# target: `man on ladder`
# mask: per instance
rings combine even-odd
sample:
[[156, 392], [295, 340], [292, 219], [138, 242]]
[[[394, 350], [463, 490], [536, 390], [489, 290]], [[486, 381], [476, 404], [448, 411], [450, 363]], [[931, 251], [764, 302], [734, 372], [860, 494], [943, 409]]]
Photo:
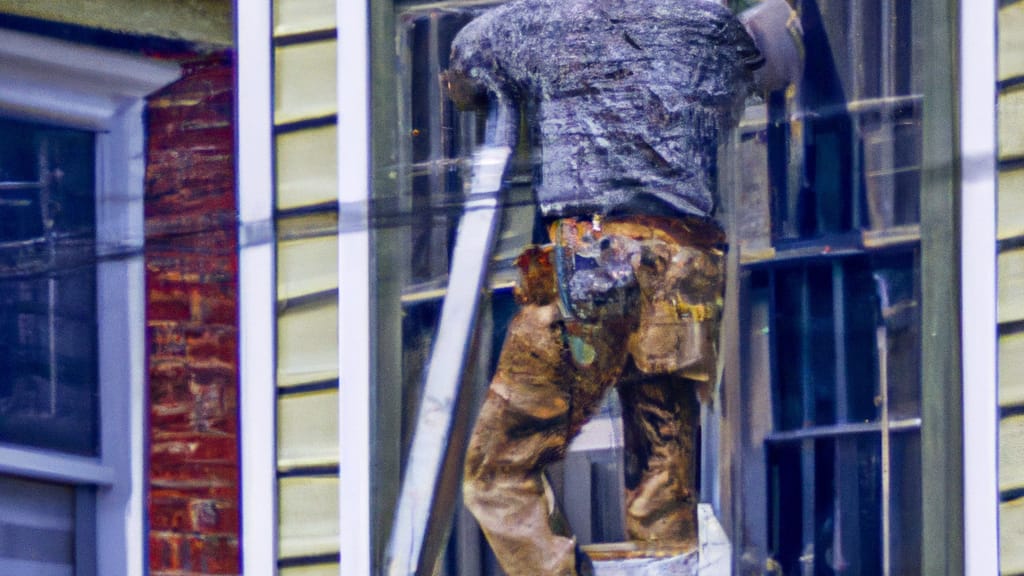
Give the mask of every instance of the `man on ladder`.
[[[622, 400], [626, 456], [627, 536], [663, 553], [687, 553], [697, 545], [696, 439], [699, 420], [698, 390], [709, 391], [715, 379], [717, 333], [723, 297], [725, 233], [716, 220], [718, 147], [735, 123], [756, 78], [772, 89], [794, 77], [799, 65], [794, 42], [787, 40], [784, 56], [764, 67], [772, 42], [756, 42], [732, 12], [713, 0], [514, 0], [473, 20], [454, 41], [448, 81], [455, 103], [468, 107], [486, 102], [507, 110], [526, 102], [535, 106], [540, 168], [535, 187], [540, 209], [549, 226], [552, 244], [527, 249], [519, 260], [522, 276], [516, 295], [521, 307], [509, 328], [499, 363], [470, 441], [465, 465], [464, 500], [479, 521], [503, 568], [511, 575], [572, 575], [590, 572], [590, 564], [558, 513], [543, 468], [563, 458], [571, 440], [594, 413], [607, 390], [615, 385]], [[791, 11], [783, 0], [771, 0], [767, 29], [795, 29]], [[517, 113], [505, 113], [511, 125], [497, 128], [509, 149], [515, 147]]]

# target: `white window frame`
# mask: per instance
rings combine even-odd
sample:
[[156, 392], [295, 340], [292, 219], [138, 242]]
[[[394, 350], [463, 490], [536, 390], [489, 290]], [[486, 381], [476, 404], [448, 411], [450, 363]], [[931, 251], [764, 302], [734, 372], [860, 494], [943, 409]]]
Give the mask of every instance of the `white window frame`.
[[9, 30], [0, 30], [0, 115], [90, 131], [96, 134], [96, 168], [97, 306], [98, 313], [100, 456], [93, 458], [0, 444], [0, 475], [17, 475], [34, 479], [95, 488], [95, 535], [82, 535], [95, 545], [96, 573], [111, 576], [146, 574], [145, 488], [146, 396], [144, 244], [145, 96], [179, 78], [178, 65]]
[[239, 300], [240, 392], [239, 396], [241, 447], [241, 523], [242, 569], [247, 576], [268, 576], [277, 574], [277, 527], [276, 436], [276, 287], [273, 212], [274, 194], [273, 93], [272, 0], [251, 0], [236, 7], [237, 84], [236, 90], [238, 203], [239, 217]]

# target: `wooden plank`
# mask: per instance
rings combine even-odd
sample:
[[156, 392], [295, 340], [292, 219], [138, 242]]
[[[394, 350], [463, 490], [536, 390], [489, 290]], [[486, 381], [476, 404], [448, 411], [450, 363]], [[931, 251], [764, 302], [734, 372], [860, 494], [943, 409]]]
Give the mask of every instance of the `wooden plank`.
[[1005, 576], [1024, 574], [1024, 548], [1021, 544], [1024, 540], [1024, 497], [1002, 503], [1000, 507], [1000, 571]]
[[337, 125], [331, 125], [318, 128], [286, 133], [277, 137], [277, 208], [283, 210], [337, 201], [338, 196], [337, 155]]
[[1024, 406], [1024, 332], [1002, 334], [999, 339], [999, 379], [1000, 383], [999, 398], [1000, 407]]
[[731, 544], [709, 504], [698, 504], [699, 549], [681, 554], [672, 545], [642, 545], [635, 541], [583, 546], [584, 550], [594, 561], [594, 576], [659, 576], [699, 574], [705, 576], [722, 576], [732, 574], [731, 559]]
[[998, 290], [999, 294], [998, 303], [998, 319], [1000, 323], [1016, 321], [1024, 319], [1024, 249], [1020, 248], [1001, 252], [998, 257]]
[[999, 50], [998, 59], [999, 65], [998, 74], [999, 80], [1003, 80], [1024, 75], [1024, 3], [1017, 2], [1004, 6], [999, 11]]
[[338, 416], [338, 389], [329, 389], [320, 391], [282, 396], [278, 399], [278, 470], [288, 470], [303, 467], [337, 465], [339, 453]]
[[1016, 89], [1000, 93], [998, 105], [999, 159], [1024, 157], [1024, 89]]
[[314, 556], [337, 553], [340, 549], [338, 516], [339, 512], [339, 493], [337, 477], [292, 477], [279, 480], [279, 550], [281, 559], [308, 556]]
[[275, 48], [275, 123], [280, 124], [329, 115], [337, 113], [336, 64], [337, 41], [332, 40], [291, 45]]
[[1001, 419], [999, 433], [1000, 451], [999, 488], [1001, 492], [1024, 489], [1024, 415], [1016, 415]]
[[1013, 170], [1000, 171], [998, 185], [998, 239], [1004, 239], [1019, 236], [1024, 236], [1024, 167]]
[[336, 24], [336, 5], [334, 0], [274, 0], [274, 36], [277, 37], [308, 32], [333, 29]]
[[278, 242], [277, 297], [279, 301], [338, 289], [338, 236], [331, 235], [303, 239]]

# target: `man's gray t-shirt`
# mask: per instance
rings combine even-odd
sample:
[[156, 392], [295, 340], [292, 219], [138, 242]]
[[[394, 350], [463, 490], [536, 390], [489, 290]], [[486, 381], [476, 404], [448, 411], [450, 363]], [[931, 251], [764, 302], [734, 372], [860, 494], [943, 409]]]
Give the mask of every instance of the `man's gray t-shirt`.
[[544, 216], [567, 216], [595, 213], [606, 214], [639, 205], [663, 203], [679, 213], [710, 217], [715, 209], [718, 140], [735, 122], [739, 108], [751, 87], [751, 70], [762, 61], [753, 41], [730, 11], [711, 0], [514, 0], [488, 11], [465, 27], [454, 40], [450, 68], [491, 92], [536, 103], [541, 150], [541, 181], [535, 184], [538, 200]]

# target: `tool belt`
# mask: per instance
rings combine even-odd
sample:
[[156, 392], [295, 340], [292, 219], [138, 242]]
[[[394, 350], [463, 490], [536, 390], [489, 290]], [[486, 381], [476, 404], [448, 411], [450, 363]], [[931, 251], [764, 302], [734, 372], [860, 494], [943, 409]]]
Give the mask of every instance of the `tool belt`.
[[669, 218], [653, 216], [624, 216], [605, 220], [569, 218], [554, 221], [549, 230], [553, 243], [528, 247], [518, 259], [520, 278], [516, 288], [517, 301], [521, 304], [558, 304], [569, 335], [584, 327], [588, 333], [605, 325], [629, 325], [628, 348], [637, 368], [648, 374], [678, 373], [689, 378], [706, 381], [713, 377], [715, 368], [715, 351], [724, 283], [724, 232], [713, 223], [695, 218]]

